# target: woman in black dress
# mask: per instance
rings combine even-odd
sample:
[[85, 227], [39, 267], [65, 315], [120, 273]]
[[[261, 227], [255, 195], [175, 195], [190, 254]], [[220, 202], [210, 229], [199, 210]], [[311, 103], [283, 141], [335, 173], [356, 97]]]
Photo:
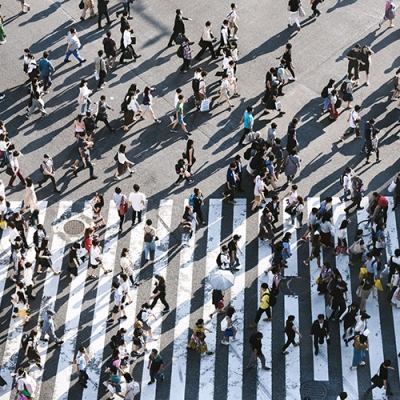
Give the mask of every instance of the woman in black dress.
[[185, 158], [187, 161], [187, 170], [190, 174], [191, 173], [191, 169], [193, 165], [196, 161], [196, 159], [194, 156], [194, 146], [193, 148], [194, 141], [191, 139], [190, 138], [187, 142], [186, 150], [184, 159]]
[[170, 311], [169, 305], [165, 299], [166, 295], [166, 287], [165, 280], [162, 276], [156, 275], [155, 277], [158, 281], [154, 290], [153, 289], [153, 294], [154, 295], [150, 296], [150, 300], [153, 300], [150, 306], [151, 310], [152, 308], [153, 310], [159, 299], [164, 306], [164, 310], [162, 312], [162, 313], [166, 313]]
[[68, 272], [69, 273], [71, 278], [77, 277], [78, 273], [79, 262], [78, 259], [77, 250], [81, 247], [79, 243], [75, 242], [70, 249], [69, 253], [69, 257]]

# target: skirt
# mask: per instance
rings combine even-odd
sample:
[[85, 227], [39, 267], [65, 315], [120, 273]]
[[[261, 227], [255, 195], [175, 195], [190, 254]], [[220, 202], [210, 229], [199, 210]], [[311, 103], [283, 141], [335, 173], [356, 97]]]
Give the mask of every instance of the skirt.
[[118, 174], [121, 175], [125, 173], [127, 169], [127, 163], [121, 164], [122, 163], [118, 163]]

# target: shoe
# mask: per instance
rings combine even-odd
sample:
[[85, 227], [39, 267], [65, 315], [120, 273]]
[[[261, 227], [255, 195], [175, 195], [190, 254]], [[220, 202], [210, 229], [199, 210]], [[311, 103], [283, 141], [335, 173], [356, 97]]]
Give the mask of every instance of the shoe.
[[352, 371], [357, 369], [357, 366], [350, 366], [350, 370]]
[[315, 356], [317, 356], [319, 352], [318, 350], [315, 350], [315, 354], [314, 352]]
[[291, 77], [287, 79], [290, 81], [296, 81], [296, 78], [295, 77]]
[[73, 173], [75, 177], [78, 177], [78, 174], [74, 169]]
[[191, 136], [192, 134], [191, 133], [187, 131], [188, 132], [185, 132], [186, 135]]
[[264, 318], [263, 321], [266, 322], [271, 322], [272, 320], [272, 318]]
[[91, 180], [99, 179], [97, 178], [99, 177], [94, 175], [90, 177], [90, 181]]
[[157, 119], [154, 121], [159, 124], [161, 123], [161, 120]]
[[236, 204], [236, 201], [232, 200], [234, 201], [228, 201], [228, 203], [232, 204]]
[[188, 180], [188, 184], [192, 184], [194, 181], [195, 180]]
[[229, 342], [227, 341], [221, 340], [221, 344], [224, 345], [229, 345]]
[[[257, 327], [257, 323], [251, 323], [250, 325], [249, 323], [249, 328], [252, 329]], [[400, 358], [400, 355], [399, 356]]]
[[56, 345], [61, 345], [65, 342], [63, 340], [59, 340], [61, 341], [56, 342]]
[[64, 59], [64, 63], [68, 63], [72, 61], [70, 60], [68, 60]]
[[85, 262], [86, 257], [84, 256], [83, 256], [80, 258], [82, 263]]
[[82, 383], [79, 384], [81, 384], [83, 388], [87, 388], [88, 386], [86, 384]]
[[107, 325], [111, 325], [114, 324], [114, 320], [110, 319], [108, 320], [107, 321]]
[[272, 369], [268, 367], [262, 367], [263, 370], [267, 370], [267, 371]]
[[143, 55], [137, 55], [133, 58], [137, 59], [141, 57]]
[[303, 260], [304, 265], [308, 266], [309, 265], [307, 261]]
[[163, 310], [162, 311], [163, 314], [170, 312], [170, 309], [165, 309]]
[[1, 94], [0, 96], [0, 100], [2, 100], [6, 97], [5, 94]]
[[41, 364], [39, 363], [37, 363], [36, 366], [40, 369], [42, 369], [43, 368]]
[[86, 19], [84, 17], [80, 17], [80, 20], [83, 21]]
[[367, 364], [363, 361], [361, 361], [359, 365], [360, 366], [364, 366]]
[[364, 209], [364, 207], [358, 207], [355, 209], [360, 210]]
[[290, 354], [288, 353], [290, 352], [281, 350], [281, 353], [284, 355]]
[[85, 63], [86, 61], [86, 59], [82, 59], [82, 60], [79, 64]]
[[127, 318], [126, 314], [125, 316], [122, 316], [117, 319], [121, 320], [126, 320]]
[[116, 180], [120, 180], [122, 179], [118, 176], [114, 176], [114, 179]]
[[149, 385], [153, 384], [155, 381], [149, 381], [148, 384]]
[[170, 132], [173, 133], [178, 133], [178, 131], [174, 129], [170, 129]]

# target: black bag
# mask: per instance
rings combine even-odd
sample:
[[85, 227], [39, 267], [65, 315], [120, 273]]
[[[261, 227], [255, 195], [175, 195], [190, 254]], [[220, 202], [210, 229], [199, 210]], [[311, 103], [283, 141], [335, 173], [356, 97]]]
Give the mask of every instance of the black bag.
[[183, 46], [181, 45], [180, 45], [177, 51], [177, 55], [179, 58], [183, 58], [184, 56]]
[[175, 42], [177, 45], [181, 45], [185, 40], [185, 36], [184, 35], [180, 33], [181, 34], [178, 34], [175, 40]]
[[7, 175], [12, 176], [14, 175], [14, 173], [10, 165], [8, 165], [5, 172], [6, 172]]
[[221, 253], [220, 252], [216, 259], [216, 263], [218, 266], [219, 267], [223, 266], [222, 265], [221, 257]]
[[117, 339], [116, 335], [113, 335], [111, 338], [111, 340], [109, 344], [110, 344], [110, 346], [113, 350], [118, 348], [117, 343]]
[[247, 148], [244, 154], [244, 159], [246, 160], [250, 160], [251, 156], [251, 150], [252, 150], [249, 146], [248, 150]]
[[136, 36], [131, 36], [131, 45], [136, 45]]
[[327, 98], [328, 96], [328, 87], [326, 87], [328, 86], [324, 87], [321, 93], [321, 97], [323, 98]]
[[196, 78], [195, 77], [192, 81], [192, 89], [194, 93], [198, 93], [199, 91], [200, 79]]
[[288, 206], [285, 208], [285, 212], [292, 216], [296, 215], [296, 207], [294, 206]]
[[131, 51], [129, 49], [125, 49], [127, 50], [124, 50], [123, 57], [125, 59], [133, 59], [133, 55]]
[[81, 0], [79, 4], [79, 9], [84, 9], [84, 4], [83, 0]]
[[338, 96], [336, 103], [335, 104], [335, 108], [337, 109], [341, 107], [342, 101]]
[[29, 338], [29, 334], [28, 333], [24, 333], [21, 339], [21, 344], [24, 350], [25, 350], [27, 345], [28, 345]]
[[340, 91], [344, 93], [347, 93], [347, 86], [348, 82], [344, 81], [344, 83], [343, 81], [340, 87]]
[[376, 374], [371, 378], [371, 382], [378, 387], [381, 388], [383, 387], [383, 381], [381, 377], [377, 374]]
[[270, 290], [269, 295], [269, 302], [268, 302], [270, 307], [274, 307], [276, 305], [277, 299], [276, 301], [276, 297]]

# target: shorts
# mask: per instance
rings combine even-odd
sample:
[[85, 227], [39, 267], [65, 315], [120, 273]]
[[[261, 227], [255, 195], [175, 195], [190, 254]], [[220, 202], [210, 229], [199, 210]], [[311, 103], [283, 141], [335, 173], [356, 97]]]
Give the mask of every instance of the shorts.
[[145, 331], [149, 331], [151, 328], [146, 321], [141, 321], [143, 325], [143, 330]]
[[115, 57], [116, 57], [116, 52], [114, 51], [110, 53], [106, 53], [106, 58]]
[[90, 267], [93, 269], [97, 269], [99, 267], [100, 263], [98, 264], [92, 264], [91, 262]]
[[114, 304], [112, 311], [112, 313], [117, 314], [119, 311], [124, 309], [124, 306], [122, 305], [119, 307], [115, 305]]
[[255, 201], [260, 202], [261, 200], [261, 196], [255, 196]]
[[229, 328], [227, 328], [224, 333], [224, 337], [232, 337], [233, 335], [233, 328], [231, 327]]
[[180, 117], [179, 115], [178, 119], [178, 123], [181, 125], [185, 125], [183, 118], [184, 117]]
[[148, 111], [152, 111], [152, 106], [150, 105], [143, 105], [144, 109]]

